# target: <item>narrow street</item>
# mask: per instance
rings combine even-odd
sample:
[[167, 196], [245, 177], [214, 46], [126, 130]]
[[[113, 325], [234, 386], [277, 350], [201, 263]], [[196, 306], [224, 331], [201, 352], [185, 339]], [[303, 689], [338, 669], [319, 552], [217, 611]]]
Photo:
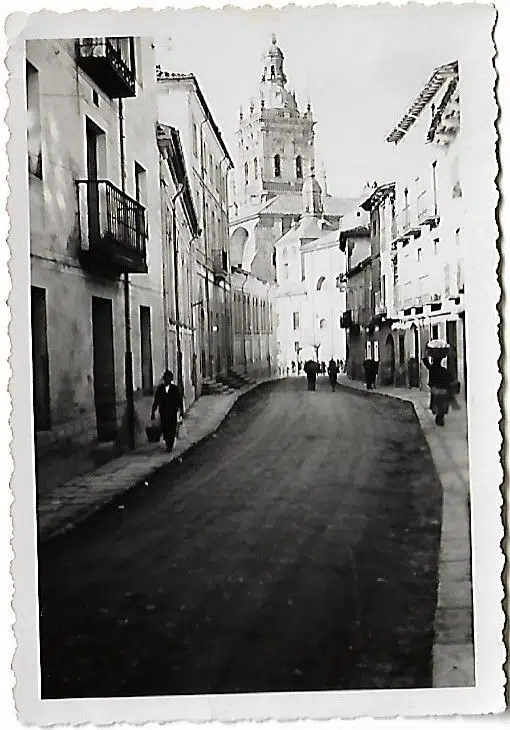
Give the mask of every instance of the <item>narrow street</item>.
[[137, 488], [63, 538], [52, 540], [39, 551], [42, 698], [126, 696], [339, 689], [414, 688], [430, 686], [441, 513], [441, 487], [411, 404], [341, 390], [331, 394], [326, 378], [321, 377], [316, 392], [307, 392], [305, 379], [292, 378], [264, 385], [241, 398], [216, 434], [163, 471], [148, 485]]

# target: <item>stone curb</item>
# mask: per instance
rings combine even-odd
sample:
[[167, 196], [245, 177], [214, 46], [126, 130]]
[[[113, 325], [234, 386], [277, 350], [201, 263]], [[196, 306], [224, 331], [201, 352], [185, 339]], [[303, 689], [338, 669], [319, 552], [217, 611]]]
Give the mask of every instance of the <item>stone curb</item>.
[[[465, 510], [465, 503], [459, 504], [458, 495], [450, 493], [448, 482], [434, 455], [434, 451], [425, 431], [425, 437], [443, 489], [443, 509], [438, 573], [438, 588], [434, 627], [433, 660], [433, 687], [458, 687], [475, 686], [472, 620], [472, 587], [469, 540], [469, 512]], [[346, 391], [355, 392], [366, 397], [394, 398], [411, 404], [420, 425], [423, 431], [426, 410], [420, 403], [416, 403], [405, 394], [387, 393], [367, 390], [362, 386], [344, 381], [338, 383], [338, 387]], [[459, 536], [447, 526], [454, 522], [460, 508], [466, 534]], [[465, 499], [469, 505], [469, 489]]]
[[[38, 540], [41, 545], [57, 537], [64, 535], [106, 506], [112, 503], [122, 495], [152, 478], [160, 471], [179, 459], [193, 448], [206, 439], [211, 437], [219, 428], [239, 399], [245, 395], [266, 383], [273, 382], [279, 378], [265, 378], [231, 393], [231, 399], [226, 403], [224, 412], [214, 420], [211, 426], [198, 437], [187, 442], [183, 450], [169, 456], [161, 454], [160, 458], [165, 458], [163, 463], [151, 466], [148, 458], [147, 470], [136, 477], [135, 481], [121, 487], [113, 488], [110, 492], [96, 491], [96, 499], [89, 502], [85, 499], [72, 503], [67, 510], [63, 507], [59, 524], [50, 525], [46, 528], [39, 528]], [[82, 479], [92, 478], [96, 470], [83, 474]], [[106, 486], [108, 478], [102, 474], [101, 478]], [[61, 503], [65, 503], [65, 497], [59, 498], [55, 497]], [[214, 398], [214, 395], [205, 395], [201, 398]], [[137, 452], [130, 452], [135, 456]], [[105, 464], [100, 468], [105, 469]], [[65, 517], [67, 511], [69, 516]]]

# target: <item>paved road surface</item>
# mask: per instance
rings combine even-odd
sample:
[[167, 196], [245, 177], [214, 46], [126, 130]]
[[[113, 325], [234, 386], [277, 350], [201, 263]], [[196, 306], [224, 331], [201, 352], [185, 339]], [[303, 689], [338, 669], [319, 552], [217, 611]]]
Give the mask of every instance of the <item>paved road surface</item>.
[[340, 390], [332, 395], [323, 377], [316, 392], [307, 392], [305, 380], [295, 378], [264, 385], [242, 398], [215, 437], [195, 448], [184, 461], [161, 472], [150, 485], [136, 489], [67, 536], [51, 542], [40, 554], [42, 697], [70, 697], [336, 689], [430, 687], [432, 634], [436, 595], [441, 506], [440, 484], [411, 406], [401, 402]]

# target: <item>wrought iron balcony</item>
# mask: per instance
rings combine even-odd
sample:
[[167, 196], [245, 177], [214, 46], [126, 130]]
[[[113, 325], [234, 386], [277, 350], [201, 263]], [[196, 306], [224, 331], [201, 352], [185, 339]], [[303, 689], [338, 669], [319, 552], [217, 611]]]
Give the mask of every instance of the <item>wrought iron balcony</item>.
[[144, 206], [124, 193], [107, 180], [77, 180], [80, 235], [80, 259], [85, 267], [97, 274], [115, 276], [125, 273], [147, 273], [146, 252], [147, 235]]
[[104, 92], [111, 98], [117, 98], [132, 97], [136, 95], [136, 82], [134, 38], [130, 37], [104, 37], [102, 38], [78, 38], [76, 44], [76, 53], [77, 63]]

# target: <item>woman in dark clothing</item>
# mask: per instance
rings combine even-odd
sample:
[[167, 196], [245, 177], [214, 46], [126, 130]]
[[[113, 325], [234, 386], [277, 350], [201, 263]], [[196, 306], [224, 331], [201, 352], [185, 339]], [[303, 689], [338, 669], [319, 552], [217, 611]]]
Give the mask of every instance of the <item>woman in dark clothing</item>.
[[338, 370], [339, 370], [338, 366], [334, 359], [331, 359], [328, 366], [328, 374], [331, 387], [333, 392], [336, 390]]
[[151, 420], [155, 419], [156, 410], [159, 410], [162, 434], [168, 451], [172, 450], [176, 436], [178, 413], [183, 419], [184, 415], [183, 399], [180, 390], [173, 382], [173, 373], [167, 369], [163, 376], [163, 383], [157, 387], [152, 408], [151, 416]]
[[432, 356], [431, 358], [423, 356], [422, 361], [429, 373], [429, 387], [431, 392], [430, 405], [430, 409], [435, 416], [435, 423], [440, 426], [444, 426], [444, 417], [448, 412], [453, 395], [452, 388], [454, 381], [453, 377], [447, 369], [441, 365], [442, 360], [444, 356]]

